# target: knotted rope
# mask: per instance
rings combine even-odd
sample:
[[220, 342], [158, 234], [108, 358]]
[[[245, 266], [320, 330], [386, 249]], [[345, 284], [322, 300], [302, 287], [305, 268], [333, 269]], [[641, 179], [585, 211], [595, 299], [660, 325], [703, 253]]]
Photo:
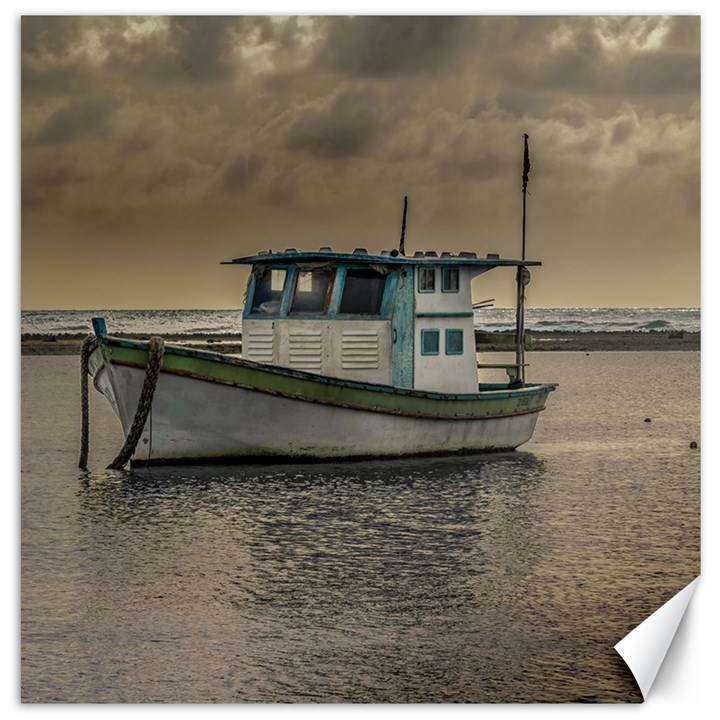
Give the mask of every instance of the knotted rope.
[[[164, 340], [159, 337], [153, 337], [149, 339], [148, 354], [145, 377], [134, 419], [122, 449], [108, 467], [108, 469], [122, 469], [133, 455], [151, 408], [164, 353]], [[89, 440], [88, 367], [90, 351], [95, 335], [90, 335], [83, 342], [81, 349], [81, 443], [80, 457], [78, 465], [82, 470], [87, 470], [87, 463]]]
[[88, 364], [90, 352], [90, 348], [95, 338], [95, 335], [88, 335], [82, 343], [80, 356], [81, 404], [81, 445], [79, 461], [78, 465], [80, 469], [87, 470], [87, 464], [89, 441], [89, 415], [88, 392]]
[[162, 337], [152, 336], [149, 341], [148, 354], [145, 377], [134, 420], [126, 438], [125, 444], [113, 461], [108, 465], [108, 469], [122, 469], [132, 456], [141, 435], [151, 408], [164, 352], [164, 341]]

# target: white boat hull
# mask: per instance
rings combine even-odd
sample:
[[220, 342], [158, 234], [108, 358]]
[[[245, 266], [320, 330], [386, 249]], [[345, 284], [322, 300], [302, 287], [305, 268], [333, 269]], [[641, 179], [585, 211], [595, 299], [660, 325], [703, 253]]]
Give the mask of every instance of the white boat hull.
[[[247, 457], [344, 458], [467, 452], [514, 449], [531, 439], [539, 412], [531, 412], [501, 417], [458, 419], [415, 417], [312, 402], [186, 376], [162, 372], [159, 377], [151, 411], [133, 457], [133, 462], [185, 462], [195, 459], [201, 460]], [[126, 436], [133, 421], [145, 374], [144, 368], [106, 363], [97, 370], [95, 387], [106, 396], [119, 418]]]

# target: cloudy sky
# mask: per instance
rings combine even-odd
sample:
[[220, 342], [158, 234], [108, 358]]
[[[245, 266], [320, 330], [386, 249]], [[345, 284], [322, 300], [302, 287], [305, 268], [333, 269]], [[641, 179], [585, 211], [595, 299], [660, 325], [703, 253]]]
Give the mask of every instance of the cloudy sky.
[[[404, 195], [409, 195], [408, 250], [493, 251], [510, 258], [520, 256], [522, 133], [529, 133], [532, 169], [528, 207], [528, 258], [543, 260], [528, 290], [529, 306], [699, 306], [700, 299], [700, 19], [696, 17], [255, 17], [24, 17], [21, 26], [22, 307], [26, 309], [79, 308], [229, 308], [241, 305], [246, 271], [219, 262], [263, 249], [365, 248], [374, 252], [397, 245]], [[513, 303], [512, 273], [496, 271], [497, 281], [475, 288], [476, 298], [496, 297], [500, 306]]]

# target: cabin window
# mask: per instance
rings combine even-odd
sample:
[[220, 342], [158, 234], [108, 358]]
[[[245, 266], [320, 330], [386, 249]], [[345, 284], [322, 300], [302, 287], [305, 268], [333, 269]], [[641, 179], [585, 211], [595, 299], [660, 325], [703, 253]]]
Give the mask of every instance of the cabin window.
[[420, 267], [418, 275], [418, 292], [423, 293], [431, 293], [435, 292], [435, 268]]
[[445, 355], [459, 355], [463, 354], [463, 329], [446, 329], [445, 336]]
[[438, 329], [423, 329], [421, 332], [421, 355], [439, 355], [439, 342], [440, 334]]
[[459, 268], [442, 268], [442, 292], [449, 292], [447, 293], [459, 292]]
[[261, 275], [257, 277], [252, 305], [252, 313], [258, 313], [270, 315], [277, 315], [280, 311], [285, 283], [287, 273], [285, 269], [274, 269], [266, 268]]
[[370, 269], [347, 269], [343, 291], [338, 312], [342, 314], [373, 315], [380, 315], [387, 276], [380, 272]]
[[310, 270], [299, 270], [297, 274], [297, 280], [290, 310], [290, 314], [323, 314], [327, 308], [326, 300], [332, 275], [331, 268]]

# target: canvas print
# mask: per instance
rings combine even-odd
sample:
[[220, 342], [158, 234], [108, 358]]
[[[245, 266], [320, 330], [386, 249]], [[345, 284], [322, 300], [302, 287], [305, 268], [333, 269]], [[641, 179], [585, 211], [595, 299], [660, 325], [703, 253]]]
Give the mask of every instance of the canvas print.
[[26, 16], [21, 19], [21, 161], [22, 203], [21, 700], [31, 703], [641, 703], [649, 685], [614, 649], [624, 636], [698, 577], [700, 568], [700, 18], [696, 16], [251, 16]]

